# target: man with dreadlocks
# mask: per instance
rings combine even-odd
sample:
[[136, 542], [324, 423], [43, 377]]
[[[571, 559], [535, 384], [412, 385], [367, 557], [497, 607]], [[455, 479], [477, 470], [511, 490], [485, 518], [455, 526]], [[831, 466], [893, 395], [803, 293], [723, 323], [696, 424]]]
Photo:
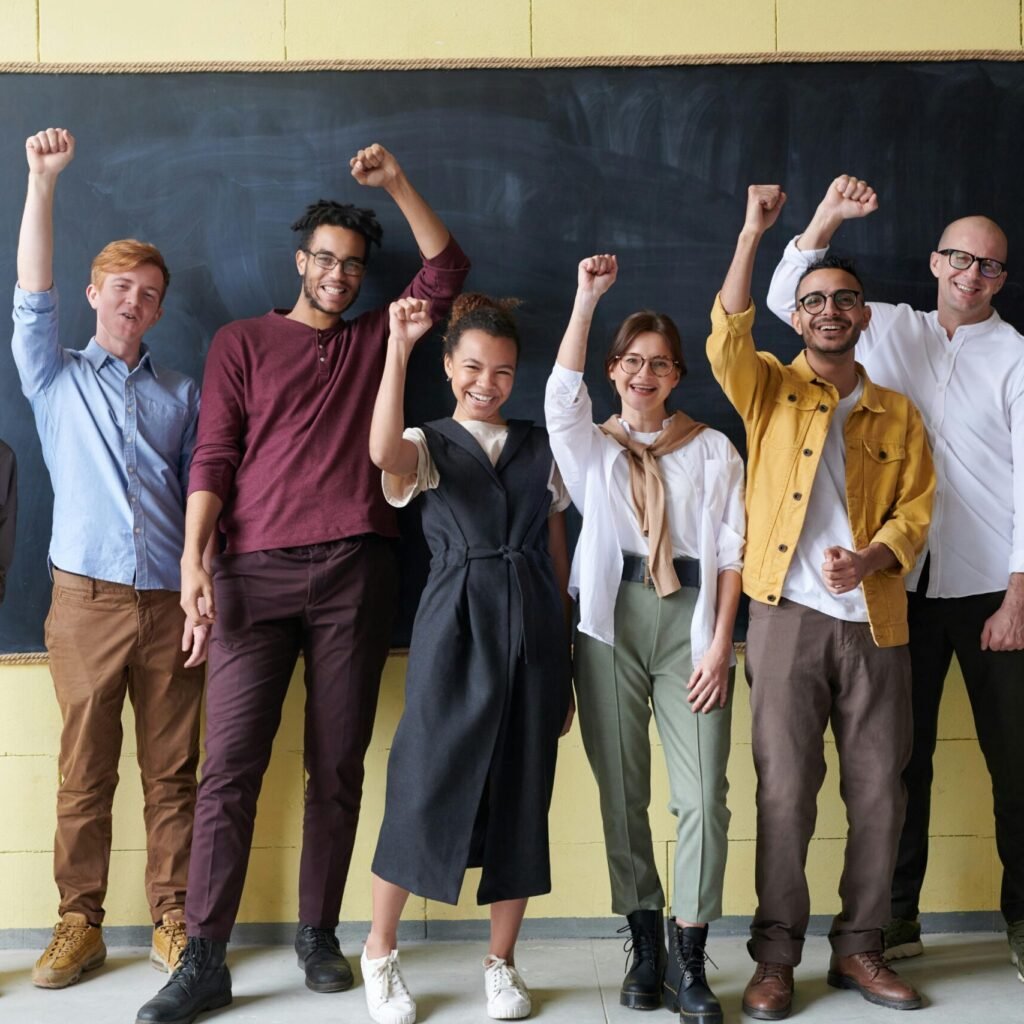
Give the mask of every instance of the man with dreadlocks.
[[[196, 813], [186, 912], [188, 943], [180, 966], [164, 989], [138, 1012], [138, 1024], [190, 1023], [198, 1013], [230, 1004], [232, 987], [224, 956], [242, 894], [258, 797], [285, 695], [300, 650], [304, 654], [306, 691], [304, 760], [308, 774], [299, 883], [299, 925], [294, 945], [309, 988], [320, 993], [349, 989], [354, 979], [335, 935], [360, 807], [364, 755], [369, 743], [388, 644], [397, 573], [392, 545], [398, 531], [368, 453], [373, 404], [384, 366], [389, 321], [387, 304], [347, 321], [341, 317], [357, 298], [372, 244], [380, 244], [381, 228], [372, 211], [320, 200], [292, 226], [300, 234], [295, 260], [302, 287], [294, 307], [226, 325], [213, 338], [204, 373], [203, 406], [190, 481], [182, 571], [182, 605], [193, 624], [213, 623], [206, 708], [206, 753]], [[413, 188], [392, 153], [374, 144], [351, 159], [351, 175], [362, 185], [384, 188], [407, 219], [424, 264], [401, 296], [428, 300], [433, 319], [442, 319], [467, 276], [470, 263], [436, 214]], [[201, 559], [207, 541], [218, 526], [225, 543], [210, 572]]]

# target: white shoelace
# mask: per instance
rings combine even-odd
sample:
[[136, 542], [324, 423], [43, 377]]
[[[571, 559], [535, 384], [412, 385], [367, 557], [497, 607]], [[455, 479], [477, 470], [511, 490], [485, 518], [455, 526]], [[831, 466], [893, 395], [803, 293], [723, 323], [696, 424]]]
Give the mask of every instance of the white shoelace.
[[373, 966], [373, 980], [377, 988], [377, 994], [382, 1002], [388, 1000], [393, 996], [409, 998], [409, 992], [404, 981], [399, 964], [397, 952], [392, 951], [383, 962]]
[[524, 999], [528, 998], [524, 983], [515, 968], [509, 966], [504, 959], [496, 957], [488, 957], [484, 962], [488, 987], [488, 999], [493, 1001], [502, 991], [513, 990]]

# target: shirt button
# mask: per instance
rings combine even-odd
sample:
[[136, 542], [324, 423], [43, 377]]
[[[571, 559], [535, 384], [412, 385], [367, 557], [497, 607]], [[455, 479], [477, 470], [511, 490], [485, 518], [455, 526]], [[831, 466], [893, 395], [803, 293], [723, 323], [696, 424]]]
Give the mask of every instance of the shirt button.
[[884, 450], [880, 450], [879, 455], [880, 459], [886, 459], [887, 457], [887, 452]]
[[788, 550], [788, 546], [787, 545], [783, 543], [778, 546], [778, 550], [784, 553]]
[[794, 492], [793, 495], [793, 499], [797, 501], [801, 500], [802, 498], [802, 493], [800, 492]]
[[789, 394], [787, 399], [791, 402], [795, 402], [796, 400], [796, 395], [794, 394]]
[[322, 355], [319, 360], [321, 363], [325, 362], [325, 359]]
[[775, 595], [770, 593], [767, 597], [767, 601], [770, 602], [775, 602], [777, 599]]
[[136, 527], [133, 532], [137, 535], [138, 534], [140, 534], [142, 528]]
[[823, 412], [827, 412], [829, 407], [825, 404], [819, 404], [819, 411]]
[[802, 453], [805, 456], [811, 456], [813, 453], [811, 449], [807, 448], [805, 448]]

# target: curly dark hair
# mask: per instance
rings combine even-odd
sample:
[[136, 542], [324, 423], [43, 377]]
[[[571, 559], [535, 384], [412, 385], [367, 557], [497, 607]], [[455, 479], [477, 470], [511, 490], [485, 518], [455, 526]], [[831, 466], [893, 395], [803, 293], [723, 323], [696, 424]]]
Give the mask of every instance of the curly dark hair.
[[447, 329], [442, 340], [443, 353], [450, 356], [455, 350], [461, 336], [466, 330], [475, 329], [481, 330], [493, 337], [509, 338], [515, 345], [517, 357], [520, 351], [520, 339], [517, 325], [511, 313], [521, 302], [515, 298], [493, 298], [484, 294], [471, 292], [459, 295], [454, 301], [449, 317]]
[[369, 261], [371, 245], [375, 244], [380, 247], [383, 232], [373, 210], [357, 207], [351, 204], [342, 204], [332, 200], [321, 199], [307, 207], [303, 215], [291, 225], [291, 231], [300, 232], [299, 249], [307, 249], [311, 238], [316, 229], [323, 225], [347, 228], [360, 234], [366, 241], [365, 263]]

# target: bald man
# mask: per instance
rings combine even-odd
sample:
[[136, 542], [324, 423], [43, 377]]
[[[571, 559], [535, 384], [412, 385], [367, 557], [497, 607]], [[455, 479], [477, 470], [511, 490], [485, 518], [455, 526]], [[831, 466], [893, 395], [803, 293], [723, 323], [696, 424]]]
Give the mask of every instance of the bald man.
[[[927, 547], [908, 580], [915, 749], [904, 775], [908, 804], [892, 891], [892, 920], [886, 930], [886, 957], [894, 959], [921, 954], [919, 899], [927, 862], [932, 765], [941, 692], [954, 653], [965, 677], [979, 741], [992, 779], [997, 845], [1003, 866], [1001, 909], [1006, 920], [1012, 960], [1024, 982], [1024, 338], [992, 309], [992, 300], [1006, 282], [1007, 238], [988, 217], [972, 216], [954, 221], [944, 229], [928, 263], [937, 283], [937, 310], [923, 313], [903, 304], [870, 303], [872, 316], [857, 345], [858, 357], [874, 381], [907, 394], [922, 413], [934, 453], [937, 486]], [[867, 216], [879, 206], [875, 191], [864, 181], [845, 174], [833, 180], [806, 230], [788, 245], [773, 278], [767, 302], [789, 324], [797, 281], [805, 268], [823, 255], [844, 220]]]

